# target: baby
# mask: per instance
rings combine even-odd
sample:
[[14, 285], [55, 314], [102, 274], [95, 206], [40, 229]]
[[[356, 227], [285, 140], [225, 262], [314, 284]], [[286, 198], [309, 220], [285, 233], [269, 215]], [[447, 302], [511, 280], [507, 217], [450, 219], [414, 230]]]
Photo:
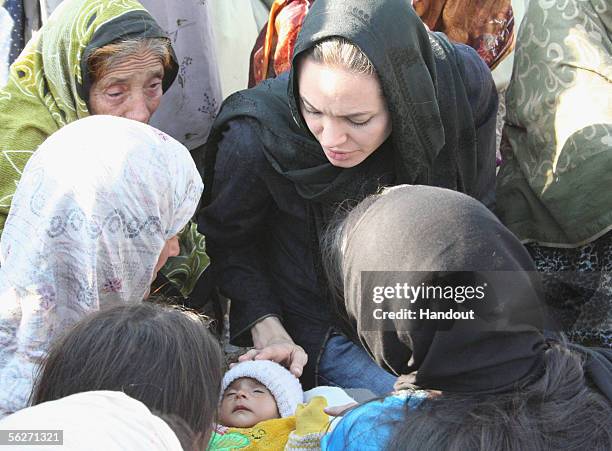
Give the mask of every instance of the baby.
[[291, 451], [302, 450], [319, 450], [322, 437], [333, 426], [324, 410], [327, 405], [343, 405], [354, 400], [338, 387], [318, 387], [304, 394], [298, 379], [282, 366], [274, 362], [265, 360], [245, 361], [230, 369], [223, 378], [218, 418], [220, 423], [217, 427], [209, 444], [208, 451], [266, 449]]
[[286, 369], [275, 362], [264, 360], [242, 362], [225, 373], [222, 384], [222, 394], [219, 411], [219, 421], [223, 426], [239, 428], [249, 428], [260, 422], [271, 419], [284, 418], [294, 415], [298, 404], [302, 403], [304, 394], [299, 380]]

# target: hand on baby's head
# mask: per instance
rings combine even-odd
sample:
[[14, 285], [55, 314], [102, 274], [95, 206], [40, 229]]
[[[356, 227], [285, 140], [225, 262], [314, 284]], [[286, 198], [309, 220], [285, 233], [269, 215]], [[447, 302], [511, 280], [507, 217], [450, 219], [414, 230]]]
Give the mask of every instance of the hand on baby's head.
[[248, 428], [262, 421], [294, 415], [298, 403], [303, 402], [303, 392], [299, 381], [285, 368], [274, 362], [263, 360], [259, 361], [247, 361], [235, 366], [226, 373], [223, 380], [221, 397], [219, 409], [219, 423], [229, 427]]

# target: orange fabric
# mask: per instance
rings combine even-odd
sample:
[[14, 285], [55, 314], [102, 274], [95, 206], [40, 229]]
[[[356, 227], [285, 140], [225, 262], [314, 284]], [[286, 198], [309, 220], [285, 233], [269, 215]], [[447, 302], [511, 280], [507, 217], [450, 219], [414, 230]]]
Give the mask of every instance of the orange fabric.
[[275, 0], [271, 8], [267, 25], [261, 32], [265, 34], [263, 45], [261, 45], [261, 35], [252, 54], [251, 69], [249, 88], [263, 80], [281, 73], [289, 69], [296, 39], [305, 16], [314, 0]]
[[[492, 70], [512, 49], [514, 44], [514, 21], [511, 0], [413, 0], [413, 7], [426, 25], [432, 30], [444, 32], [452, 41], [469, 45], [474, 48]], [[263, 80], [277, 75], [289, 69], [296, 39], [306, 14], [314, 0], [275, 0], [271, 8], [267, 26], [262, 30], [251, 55], [251, 67], [248, 87], [254, 86]]]
[[474, 48], [488, 65], [493, 69], [513, 47], [514, 39], [514, 22], [511, 0], [413, 0], [413, 7], [426, 25], [431, 29], [445, 33], [452, 41], [469, 45]]

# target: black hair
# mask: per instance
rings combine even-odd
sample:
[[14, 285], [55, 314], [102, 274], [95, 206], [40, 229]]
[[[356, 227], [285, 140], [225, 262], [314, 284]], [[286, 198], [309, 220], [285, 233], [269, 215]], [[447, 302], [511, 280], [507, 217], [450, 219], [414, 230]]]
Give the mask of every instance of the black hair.
[[432, 450], [506, 450], [510, 451], [535, 450], [572, 450], [583, 449], [602, 451], [612, 449], [612, 430], [610, 426], [612, 407], [605, 397], [595, 389], [590, 387], [584, 373], [584, 358], [576, 351], [568, 349], [563, 343], [555, 343], [545, 352], [545, 369], [543, 374], [536, 382], [524, 387], [518, 387], [513, 391], [499, 394], [473, 395], [446, 393], [426, 399], [415, 410], [406, 406], [404, 418], [392, 424], [393, 436], [388, 445], [388, 450], [407, 449]]
[[195, 313], [176, 308], [154, 304], [149, 301], [135, 304], [115, 306], [93, 314], [78, 323], [61, 338], [54, 343], [41, 368], [31, 398], [33, 405], [61, 398], [76, 393], [95, 390], [110, 390], [121, 391], [145, 404], [151, 410], [164, 415], [175, 415], [183, 419], [196, 435], [208, 440], [215, 419], [222, 377], [222, 353], [219, 343], [209, 331], [204, 319]]

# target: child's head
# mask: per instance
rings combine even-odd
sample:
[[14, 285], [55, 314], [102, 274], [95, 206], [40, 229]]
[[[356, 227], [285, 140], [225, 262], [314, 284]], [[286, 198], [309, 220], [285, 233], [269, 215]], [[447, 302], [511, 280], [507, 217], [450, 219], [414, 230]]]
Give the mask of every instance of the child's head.
[[[10, 429], [63, 430], [64, 441], [61, 446], [47, 448], [73, 451], [89, 449], [108, 450], [189, 451], [201, 450], [194, 441], [193, 433], [185, 422], [175, 416], [164, 417], [152, 411], [140, 401], [134, 399], [119, 391], [91, 391], [74, 394], [66, 397], [25, 408], [0, 420], [0, 427]], [[25, 449], [46, 449], [41, 446], [32, 446]]]
[[222, 376], [222, 354], [220, 346], [199, 315], [175, 308], [143, 302], [139, 303], [115, 306], [93, 314], [78, 323], [65, 336], [54, 343], [43, 365], [33, 392], [33, 405], [54, 400], [80, 392], [96, 390], [108, 390], [121, 391], [145, 404], [151, 410], [166, 415], [175, 415], [183, 419], [198, 436], [206, 437], [212, 429], [217, 406]]
[[243, 362], [230, 369], [224, 376], [222, 386], [222, 395], [219, 408], [219, 422], [225, 426], [245, 428], [253, 426], [261, 421], [294, 415], [298, 403], [303, 402], [303, 391], [298, 379], [282, 366], [274, 362], [265, 360]]

